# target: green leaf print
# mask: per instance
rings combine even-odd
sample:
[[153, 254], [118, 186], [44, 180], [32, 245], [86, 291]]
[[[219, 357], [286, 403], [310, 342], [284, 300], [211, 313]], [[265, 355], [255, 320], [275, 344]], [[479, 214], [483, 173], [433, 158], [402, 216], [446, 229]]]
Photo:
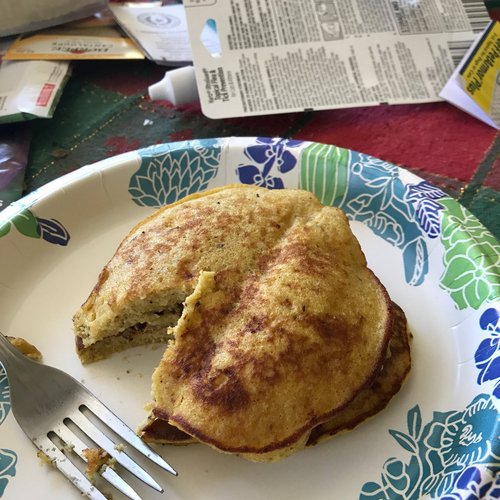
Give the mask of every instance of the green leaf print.
[[9, 233], [11, 225], [10, 221], [7, 221], [2, 224], [0, 224], [0, 237], [4, 236]]
[[442, 223], [441, 239], [444, 249], [443, 259], [444, 271], [440, 280], [440, 286], [448, 292], [459, 309], [470, 307], [477, 309], [485, 302], [499, 296], [500, 290], [500, 244], [473, 215], [458, 203], [450, 198], [444, 198], [440, 201], [444, 207]]
[[38, 222], [36, 218], [30, 210], [26, 209], [16, 215], [11, 219], [13, 224], [20, 233], [26, 236], [36, 238], [40, 238], [40, 234], [38, 228]]
[[34, 214], [28, 209], [24, 209], [9, 220], [1, 224], [0, 225], [0, 237], [7, 235], [10, 231], [13, 224], [20, 233], [26, 236], [34, 238], [40, 238], [39, 225], [38, 221]]
[[301, 158], [301, 165], [300, 188], [307, 190], [315, 194], [323, 204], [338, 206], [342, 201], [347, 191], [348, 181], [349, 150], [333, 146], [320, 144], [312, 144], [304, 149]]

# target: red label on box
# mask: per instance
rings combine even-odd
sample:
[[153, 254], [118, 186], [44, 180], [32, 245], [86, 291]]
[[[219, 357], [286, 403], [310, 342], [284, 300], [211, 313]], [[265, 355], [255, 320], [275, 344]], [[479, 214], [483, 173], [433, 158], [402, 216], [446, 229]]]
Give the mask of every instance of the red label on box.
[[37, 107], [38, 106], [47, 106], [48, 103], [55, 88], [55, 84], [49, 83], [45, 83], [42, 88], [36, 102]]

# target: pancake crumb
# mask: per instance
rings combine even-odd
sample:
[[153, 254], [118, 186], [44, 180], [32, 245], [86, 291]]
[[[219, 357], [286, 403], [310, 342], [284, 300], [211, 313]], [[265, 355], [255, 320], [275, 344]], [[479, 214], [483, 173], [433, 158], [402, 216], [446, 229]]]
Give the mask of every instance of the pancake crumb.
[[23, 354], [29, 358], [35, 361], [40, 362], [42, 359], [42, 353], [32, 344], [27, 341], [23, 338], [19, 337], [6, 336], [10, 343], [15, 347]]
[[102, 448], [87, 448], [83, 450], [83, 454], [87, 460], [86, 475], [93, 481], [96, 475], [100, 472], [101, 468], [105, 465], [109, 466], [113, 468], [116, 462], [117, 461]]
[[56, 468], [55, 463], [55, 458], [50, 458], [47, 454], [40, 450], [37, 451], [37, 456], [39, 459], [41, 464], [55, 468]]

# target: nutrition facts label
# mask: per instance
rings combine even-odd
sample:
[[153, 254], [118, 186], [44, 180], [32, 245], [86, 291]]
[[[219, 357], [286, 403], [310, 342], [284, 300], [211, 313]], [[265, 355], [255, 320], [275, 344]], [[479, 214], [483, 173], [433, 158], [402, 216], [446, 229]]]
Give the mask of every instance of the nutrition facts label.
[[[215, 118], [392, 103], [411, 103], [436, 101], [440, 91], [470, 46], [490, 20], [483, 1], [459, 0], [277, 0], [270, 2], [263, 0], [185, 0], [185, 5], [202, 108], [207, 116]], [[220, 52], [210, 54], [200, 41], [200, 33], [207, 23], [215, 24], [220, 41]]]

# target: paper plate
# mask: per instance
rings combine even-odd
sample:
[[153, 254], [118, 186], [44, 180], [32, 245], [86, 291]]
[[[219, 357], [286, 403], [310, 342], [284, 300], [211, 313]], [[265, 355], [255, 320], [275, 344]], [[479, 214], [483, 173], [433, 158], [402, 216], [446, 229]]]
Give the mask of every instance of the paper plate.
[[[256, 184], [270, 188], [303, 188], [313, 192], [325, 203], [341, 207], [348, 215], [370, 265], [398, 304], [405, 310], [413, 335], [413, 366], [409, 379], [385, 410], [351, 432], [272, 464], [254, 464], [234, 456], [220, 454], [205, 446], [159, 447], [161, 453], [179, 472], [178, 479], [151, 468], [170, 499], [337, 499], [434, 498], [461, 499], [500, 497], [500, 308], [499, 244], [467, 210], [435, 186], [394, 165], [363, 154], [328, 145], [273, 138], [223, 138], [165, 144], [114, 157], [78, 170], [37, 190], [0, 213], [0, 330], [5, 334], [27, 338], [43, 352], [44, 362], [65, 370], [83, 382], [134, 429], [147, 415], [142, 406], [149, 401], [150, 376], [163, 351], [149, 347], [135, 348], [83, 368], [74, 351], [71, 317], [92, 289], [99, 272], [130, 228], [157, 208], [197, 191], [230, 183]], [[0, 493], [6, 498], [79, 499], [79, 493], [59, 472], [42, 464], [10, 412], [8, 381], [3, 371], [0, 375]], [[131, 478], [130, 483], [144, 498], [163, 498]], [[109, 488], [114, 500], [121, 495]]]

